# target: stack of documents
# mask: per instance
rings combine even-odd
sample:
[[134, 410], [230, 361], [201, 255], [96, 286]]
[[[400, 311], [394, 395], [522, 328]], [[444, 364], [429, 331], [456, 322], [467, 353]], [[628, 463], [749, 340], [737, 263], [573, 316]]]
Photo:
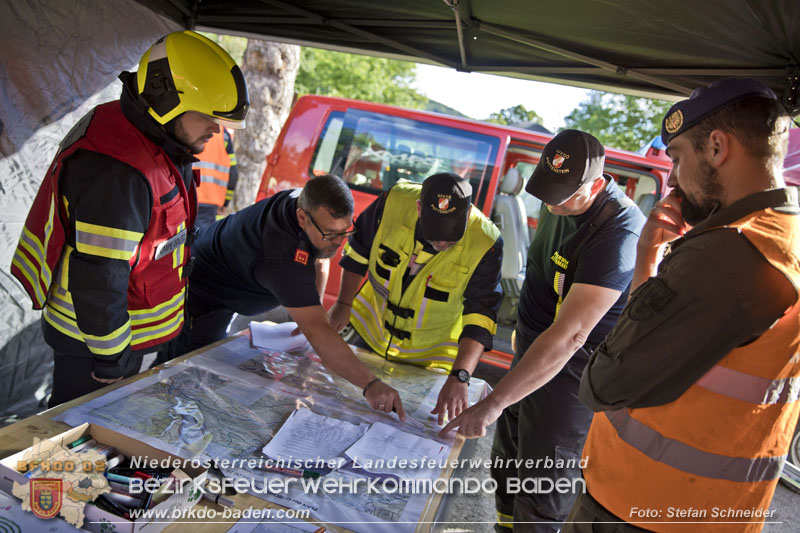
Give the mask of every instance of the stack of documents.
[[364, 423], [357, 425], [341, 420], [313, 413], [310, 409], [298, 409], [291, 414], [273, 438], [262, 450], [265, 456], [273, 460], [295, 465], [306, 464], [313, 472], [326, 473], [320, 466], [325, 465], [334, 468], [370, 476], [410, 479], [436, 478], [440, 470], [439, 462], [446, 459], [450, 451], [450, 446], [396, 429], [392, 426], [378, 422], [371, 424]]
[[288, 322], [277, 324], [258, 322], [250, 322], [251, 344], [256, 348], [287, 352], [305, 352], [311, 350], [310, 344], [302, 333], [295, 335], [290, 334], [299, 326], [294, 322]]

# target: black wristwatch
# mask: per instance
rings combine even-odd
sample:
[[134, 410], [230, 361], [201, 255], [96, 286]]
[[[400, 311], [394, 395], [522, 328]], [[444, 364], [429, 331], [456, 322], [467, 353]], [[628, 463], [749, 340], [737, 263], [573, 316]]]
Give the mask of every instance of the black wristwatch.
[[453, 369], [449, 375], [451, 376], [455, 376], [458, 380], [463, 383], [469, 384], [470, 379], [471, 375], [467, 370], [463, 369]]

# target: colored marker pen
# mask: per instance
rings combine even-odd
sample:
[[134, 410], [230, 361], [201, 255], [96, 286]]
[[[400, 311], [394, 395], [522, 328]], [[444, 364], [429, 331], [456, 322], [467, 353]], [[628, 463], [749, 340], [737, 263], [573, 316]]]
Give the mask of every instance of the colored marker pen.
[[129, 485], [132, 479], [136, 479], [130, 477], [108, 472], [106, 476], [108, 480]]
[[71, 449], [91, 439], [91, 435], [87, 434], [72, 442], [66, 445], [66, 449]]

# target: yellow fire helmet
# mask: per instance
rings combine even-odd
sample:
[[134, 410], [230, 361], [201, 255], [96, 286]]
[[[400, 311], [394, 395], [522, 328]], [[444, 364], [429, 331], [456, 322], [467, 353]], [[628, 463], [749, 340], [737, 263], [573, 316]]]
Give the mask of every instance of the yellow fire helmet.
[[239, 67], [224, 49], [209, 39], [195, 32], [187, 30], [182, 32], [173, 32], [159, 39], [141, 58], [137, 74], [139, 96], [147, 104], [150, 115], [162, 125], [187, 111], [199, 112], [209, 116], [222, 126], [237, 129], [245, 128], [245, 117], [249, 108], [249, 97], [244, 77]]

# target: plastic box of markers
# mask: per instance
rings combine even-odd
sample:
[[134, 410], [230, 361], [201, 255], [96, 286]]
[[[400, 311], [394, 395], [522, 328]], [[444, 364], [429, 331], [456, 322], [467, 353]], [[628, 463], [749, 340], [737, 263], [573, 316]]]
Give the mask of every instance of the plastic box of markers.
[[[200, 499], [198, 490], [205, 484], [207, 477], [206, 468], [192, 468], [190, 460], [184, 462], [181, 458], [99, 425], [86, 423], [48, 439], [64, 446], [88, 435], [99, 443], [114, 447], [117, 454], [121, 454], [128, 458], [135, 457], [147, 457], [149, 461], [155, 460], [159, 463], [168, 458], [169, 462], [180, 461], [181, 470], [188, 478], [180, 489], [174, 488], [169, 496], [158, 504], [148, 507], [152, 512], [149, 518], [127, 519], [122, 516], [104, 510], [94, 505], [85, 505], [83, 528], [89, 531], [108, 531], [111, 526], [116, 533], [157, 532], [168, 526], [175, 516], [186, 515], [183, 510], [193, 507]], [[11, 495], [14, 482], [26, 485], [31, 480], [16, 469], [29, 448], [0, 460], [0, 489]], [[154, 518], [158, 514], [163, 514], [158, 518]]]

